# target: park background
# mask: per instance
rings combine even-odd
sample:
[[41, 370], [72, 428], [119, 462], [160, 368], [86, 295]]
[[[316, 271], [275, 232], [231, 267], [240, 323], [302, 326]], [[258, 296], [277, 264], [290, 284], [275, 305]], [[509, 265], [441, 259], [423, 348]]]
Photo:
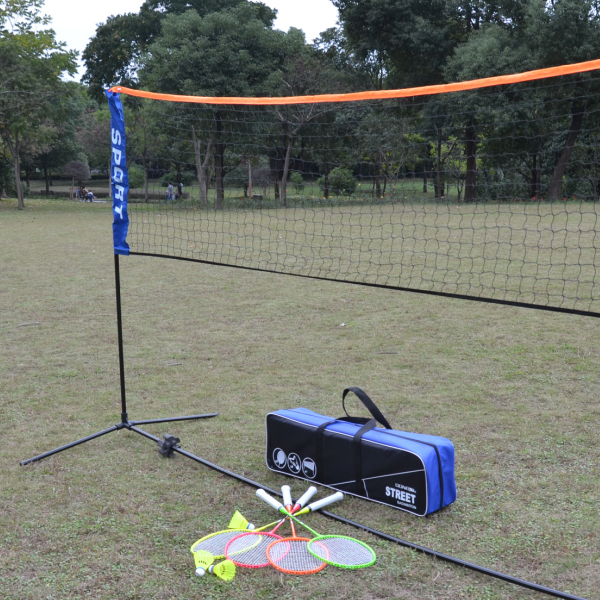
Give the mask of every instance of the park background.
[[[204, 533], [224, 527], [237, 507], [256, 523], [271, 521], [271, 513], [257, 502], [251, 490], [182, 459], [162, 460], [149, 443], [124, 431], [23, 469], [18, 461], [114, 423], [118, 413], [118, 365], [114, 303], [110, 204], [66, 201], [77, 176], [102, 198], [108, 188], [109, 116], [101, 91], [114, 83], [176, 93], [284, 95], [291, 80], [318, 92], [388, 89], [468, 79], [594, 59], [600, 57], [599, 14], [596, 2], [577, 0], [546, 2], [336, 1], [340, 23], [309, 44], [299, 30], [277, 31], [270, 7], [245, 1], [146, 2], [137, 13], [114, 17], [101, 24], [83, 54], [83, 82], [68, 80], [77, 70], [76, 55], [65, 50], [44, 19], [41, 1], [2, 2], [0, 50], [0, 188], [1, 301], [0, 396], [2, 451], [0, 462], [0, 587], [7, 598], [229, 598], [532, 598], [538, 595], [427, 558], [360, 534], [379, 553], [376, 567], [353, 573], [329, 570], [314, 579], [285, 578], [271, 571], [239, 574], [232, 584], [194, 577], [189, 546]], [[367, 390], [395, 427], [449, 437], [457, 448], [458, 503], [426, 520], [349, 498], [339, 510], [345, 516], [425, 546], [581, 596], [598, 599], [600, 561], [597, 421], [598, 337], [595, 319], [481, 304], [168, 261], [123, 259], [125, 350], [131, 409], [139, 418], [217, 410], [221, 416], [205, 423], [149, 428], [153, 434], [176, 433], [190, 451], [275, 488], [284, 482], [264, 467], [264, 415], [271, 409], [302, 406], [338, 417], [342, 389], [351, 383]], [[194, 161], [163, 151], [161, 164], [173, 157], [171, 171], [152, 173], [141, 145], [128, 156], [139, 201], [162, 201], [166, 177], [185, 180], [184, 191], [195, 197]], [[415, 177], [415, 164], [399, 171], [392, 184], [423, 202], [458, 202], [459, 177], [446, 181], [447, 167], [435, 169], [437, 137], [431, 139], [431, 165]], [[301, 203], [326, 198], [321, 172], [305, 174], [291, 191]], [[188, 52], [207, 69], [186, 77], [158, 57], [162, 50]], [[595, 204], [598, 188], [592, 172], [574, 172], [574, 203]], [[521, 180], [519, 202], [528, 203], [552, 181], [554, 164], [548, 161], [535, 181]], [[236, 51], [255, 40], [251, 79], [238, 67]], [[382, 201], [373, 170], [369, 173], [367, 202]], [[315, 529], [340, 532], [340, 527], [315, 516]], [[532, 174], [534, 152], [523, 149], [524, 172]], [[190, 41], [206, 41], [222, 51], [208, 55]], [[364, 201], [343, 188], [332, 201]], [[244, 186], [231, 182], [229, 199], [244, 198]], [[308, 64], [324, 76], [307, 79], [302, 70]], [[345, 165], [357, 187], [361, 181], [353, 163]], [[239, 78], [217, 78], [223, 68], [239, 72]], [[277, 177], [267, 189], [274, 203]], [[596, 147], [584, 135], [585, 149]]]

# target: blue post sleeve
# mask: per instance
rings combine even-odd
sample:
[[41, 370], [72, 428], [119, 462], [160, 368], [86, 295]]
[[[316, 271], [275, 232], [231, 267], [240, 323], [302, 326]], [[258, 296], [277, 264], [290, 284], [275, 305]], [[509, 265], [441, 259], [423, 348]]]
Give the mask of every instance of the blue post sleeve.
[[129, 221], [127, 206], [129, 185], [128, 172], [126, 164], [126, 137], [123, 107], [118, 93], [106, 91], [111, 115], [111, 183], [113, 218], [113, 241], [115, 254], [129, 255], [129, 246], [126, 240], [128, 231]]

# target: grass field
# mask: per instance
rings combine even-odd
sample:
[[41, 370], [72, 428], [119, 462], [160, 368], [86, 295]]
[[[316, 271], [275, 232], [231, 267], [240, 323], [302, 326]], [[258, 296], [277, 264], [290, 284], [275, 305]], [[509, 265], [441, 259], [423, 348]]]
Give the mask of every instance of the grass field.
[[[221, 416], [208, 421], [147, 426], [149, 432], [178, 434], [185, 449], [274, 488], [289, 482], [295, 492], [304, 485], [270, 473], [264, 465], [264, 417], [269, 410], [301, 406], [339, 417], [341, 390], [350, 384], [365, 388], [396, 428], [447, 436], [455, 443], [458, 499], [454, 505], [426, 519], [349, 497], [335, 512], [400, 537], [510, 574], [595, 600], [600, 600], [600, 448], [598, 444], [599, 322], [588, 318], [424, 296], [142, 257], [122, 258], [125, 346], [130, 418], [137, 419], [215, 411]], [[181, 457], [162, 459], [151, 443], [127, 431], [118, 432], [24, 468], [17, 463], [24, 459], [116, 423], [120, 415], [110, 206], [51, 201], [29, 201], [27, 211], [17, 211], [15, 201], [0, 201], [0, 334], [0, 436], [0, 596], [10, 599], [74, 599], [317, 598], [496, 599], [537, 598], [538, 594], [424, 557], [314, 515], [314, 529], [355, 535], [373, 546], [379, 557], [374, 567], [352, 573], [328, 568], [319, 575], [303, 578], [241, 570], [232, 584], [194, 576], [189, 545], [203, 534], [226, 526], [236, 507], [257, 524], [272, 521], [272, 512], [255, 499], [253, 490]]]

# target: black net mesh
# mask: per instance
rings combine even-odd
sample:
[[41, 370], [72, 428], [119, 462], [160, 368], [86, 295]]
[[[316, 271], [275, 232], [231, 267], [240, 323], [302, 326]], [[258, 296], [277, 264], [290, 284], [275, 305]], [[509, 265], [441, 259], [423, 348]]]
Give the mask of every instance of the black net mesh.
[[296, 275], [600, 314], [600, 289], [597, 227], [600, 192], [600, 74], [595, 72], [465, 92], [389, 100], [278, 106], [221, 106], [124, 98], [128, 161], [141, 175], [129, 195], [130, 227], [128, 241], [132, 251]]

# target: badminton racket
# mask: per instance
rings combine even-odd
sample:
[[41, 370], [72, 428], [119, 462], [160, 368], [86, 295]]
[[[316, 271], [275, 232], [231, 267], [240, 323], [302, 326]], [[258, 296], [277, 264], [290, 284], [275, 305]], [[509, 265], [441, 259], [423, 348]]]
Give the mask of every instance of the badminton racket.
[[[282, 490], [288, 509], [282, 511], [285, 516], [270, 532], [256, 531], [242, 533], [228, 541], [225, 550], [226, 557], [238, 566], [249, 568], [261, 568], [269, 566], [269, 562], [266, 556], [266, 549], [273, 542], [282, 538], [274, 532], [289, 518], [289, 514], [300, 510], [314, 495], [318, 490], [312, 485], [299, 500], [292, 507], [291, 491], [289, 486], [283, 486]], [[276, 504], [278, 509], [284, 505], [267, 495]]]
[[[285, 573], [297, 575], [318, 573], [328, 564], [323, 559], [308, 551], [308, 546], [312, 539], [297, 536], [292, 519], [290, 521], [292, 532], [292, 537], [275, 540], [269, 545], [266, 552], [269, 563], [276, 569]], [[311, 504], [298, 512], [298, 514], [312, 512], [344, 498], [343, 494], [339, 492]], [[256, 495], [281, 512], [286, 510], [279, 501], [273, 498], [263, 490], [258, 490]], [[283, 490], [284, 496], [284, 503], [288, 498], [287, 490]], [[321, 555], [327, 556], [327, 550], [321, 549]], [[293, 515], [288, 512], [293, 519]]]
[[[356, 569], [371, 566], [376, 560], [375, 552], [366, 544], [349, 536], [333, 535], [320, 535], [297, 518], [298, 515], [316, 510], [332, 502], [336, 496], [344, 497], [340, 492], [314, 503], [295, 514], [290, 515], [291, 519], [297, 522], [311, 532], [316, 537], [308, 541], [306, 550], [316, 558], [339, 568]], [[284, 567], [287, 572], [295, 572], [303, 568], [311, 563], [304, 560], [303, 552], [299, 552], [298, 559], [291, 554], [283, 558], [279, 558], [280, 566]], [[283, 557], [283, 552], [274, 545], [268, 549], [268, 557], [274, 562], [278, 562], [278, 556]], [[280, 503], [265, 492], [260, 495], [257, 490], [257, 495], [282, 512]], [[277, 564], [272, 563], [274, 567], [279, 568]], [[299, 544], [294, 545], [299, 548]]]
[[[214, 559], [225, 558], [225, 548], [228, 542], [248, 529], [228, 529], [219, 531], [206, 535], [195, 542], [191, 547], [191, 551], [196, 561], [196, 554], [200, 552], [208, 552], [213, 555]], [[271, 528], [284, 520], [282, 519], [268, 524], [260, 528], [253, 531], [262, 531]]]

